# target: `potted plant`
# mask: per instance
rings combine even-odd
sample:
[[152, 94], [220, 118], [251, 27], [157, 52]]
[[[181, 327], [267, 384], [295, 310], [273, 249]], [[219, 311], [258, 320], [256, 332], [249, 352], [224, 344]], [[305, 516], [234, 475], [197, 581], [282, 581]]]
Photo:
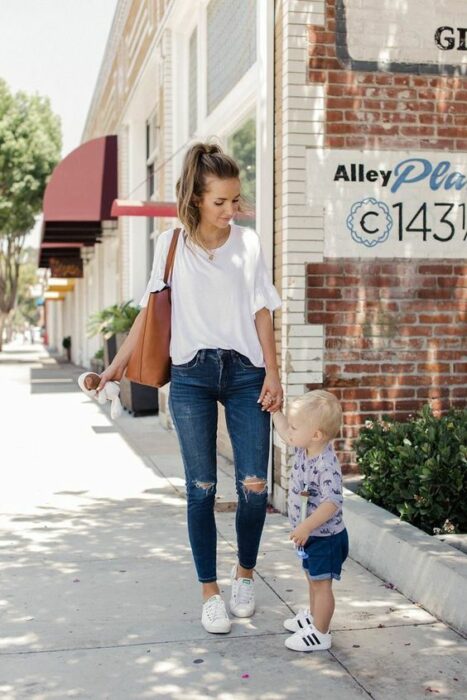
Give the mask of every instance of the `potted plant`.
[[66, 355], [68, 363], [69, 362], [71, 362], [71, 336], [67, 336], [63, 338], [62, 343], [63, 348], [66, 350]]
[[[104, 342], [103, 354], [104, 358], [104, 366], [108, 367], [113, 360], [130, 329], [139, 312], [139, 308], [133, 305], [132, 300], [119, 304], [115, 304], [105, 308], [91, 316], [88, 323], [88, 333], [89, 337], [99, 334], [103, 334]], [[124, 377], [120, 382], [120, 397], [123, 407], [136, 416], [158, 413], [158, 393], [156, 388], [132, 382]]]
[[98, 334], [102, 334], [104, 339], [104, 363], [106, 368], [112, 362], [139, 312], [139, 308], [133, 305], [132, 300], [118, 304], [114, 304], [101, 310], [91, 315], [88, 324], [88, 336], [91, 337]]

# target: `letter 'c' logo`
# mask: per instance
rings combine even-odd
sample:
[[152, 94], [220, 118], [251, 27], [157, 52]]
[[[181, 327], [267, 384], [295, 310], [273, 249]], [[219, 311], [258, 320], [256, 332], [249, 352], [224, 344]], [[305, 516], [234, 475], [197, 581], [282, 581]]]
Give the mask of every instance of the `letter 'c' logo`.
[[351, 234], [352, 239], [357, 243], [361, 244], [368, 248], [371, 248], [387, 240], [393, 225], [393, 221], [388, 208], [385, 203], [370, 197], [353, 204], [346, 221], [347, 227]]

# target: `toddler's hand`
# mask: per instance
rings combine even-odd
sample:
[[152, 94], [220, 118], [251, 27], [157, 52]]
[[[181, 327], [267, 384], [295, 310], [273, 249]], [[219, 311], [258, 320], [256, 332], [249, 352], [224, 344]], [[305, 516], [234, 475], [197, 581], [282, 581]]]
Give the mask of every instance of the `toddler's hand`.
[[293, 540], [297, 546], [304, 546], [310, 535], [309, 527], [304, 523], [300, 523], [292, 532], [289, 537], [289, 539]]

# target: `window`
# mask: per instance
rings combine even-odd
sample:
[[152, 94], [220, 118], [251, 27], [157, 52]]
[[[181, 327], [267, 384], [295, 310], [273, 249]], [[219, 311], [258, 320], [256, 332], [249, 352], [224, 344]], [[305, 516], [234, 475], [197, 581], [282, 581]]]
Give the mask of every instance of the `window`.
[[256, 61], [256, 0], [211, 0], [207, 9], [207, 112], [211, 112]]
[[[146, 127], [146, 142], [145, 146], [146, 162], [146, 196], [147, 200], [154, 200], [157, 190], [157, 166], [159, 142], [159, 128], [157, 111], [155, 111], [151, 117], [147, 120]], [[155, 221], [154, 217], [147, 217], [147, 248], [148, 272], [150, 272], [154, 254], [154, 243]]]
[[197, 125], [197, 101], [198, 97], [197, 80], [198, 76], [197, 75], [197, 29], [195, 28], [191, 35], [189, 43], [189, 58], [188, 77], [189, 81], [188, 90], [188, 135], [190, 136], [196, 131]]
[[247, 120], [243, 125], [232, 133], [228, 139], [227, 143], [228, 151], [239, 165], [240, 171], [240, 178], [242, 186], [242, 194], [246, 201], [248, 208], [252, 210], [253, 215], [253, 219], [250, 218], [242, 220], [238, 217], [237, 222], [255, 228], [255, 221], [254, 217], [256, 198], [256, 123], [253, 117]]

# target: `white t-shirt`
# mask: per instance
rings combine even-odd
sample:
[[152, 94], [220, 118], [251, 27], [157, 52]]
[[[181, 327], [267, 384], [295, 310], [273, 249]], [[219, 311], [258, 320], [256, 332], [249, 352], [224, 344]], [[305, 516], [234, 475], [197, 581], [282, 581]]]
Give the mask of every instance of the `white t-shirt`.
[[[213, 260], [209, 260], [205, 251], [189, 243], [182, 228], [178, 241], [171, 280], [172, 320], [170, 353], [173, 364], [182, 364], [190, 361], [200, 349], [216, 348], [233, 349], [248, 357], [254, 366], [264, 366], [264, 358], [255, 325], [255, 313], [264, 307], [273, 310], [281, 305], [280, 297], [269, 279], [261, 248], [260, 239], [254, 230], [231, 224], [230, 236], [223, 245], [215, 250]], [[164, 286], [163, 278], [167, 256], [174, 228], [160, 234], [157, 240], [151, 277], [139, 306], [146, 307], [151, 292], [160, 291]]]

